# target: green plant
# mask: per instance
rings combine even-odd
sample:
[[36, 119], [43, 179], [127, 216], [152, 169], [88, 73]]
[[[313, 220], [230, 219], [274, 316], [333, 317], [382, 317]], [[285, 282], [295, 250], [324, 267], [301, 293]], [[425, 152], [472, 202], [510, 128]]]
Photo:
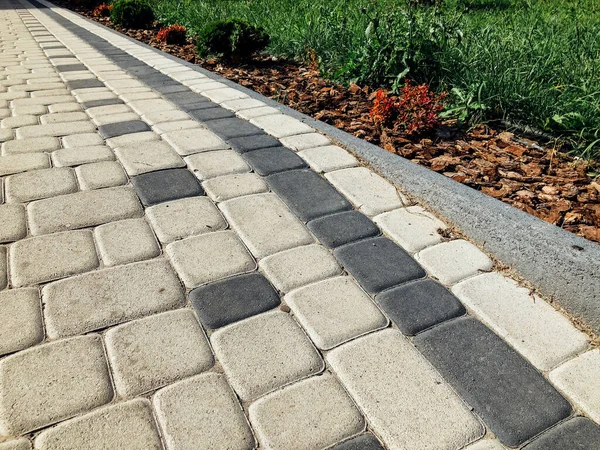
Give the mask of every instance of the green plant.
[[479, 123], [484, 119], [488, 106], [482, 101], [481, 96], [482, 89], [484, 85], [481, 84], [476, 94], [474, 89], [470, 89], [468, 92], [458, 88], [453, 88], [450, 93], [452, 102], [444, 111], [440, 113], [440, 118], [456, 118], [459, 124], [469, 124], [474, 125]]
[[232, 19], [233, 20], [220, 21], [214, 22], [206, 26], [199, 35], [197, 39], [197, 48], [199, 56], [203, 57], [212, 56], [217, 56], [226, 59], [241, 60], [250, 58], [255, 53], [264, 50], [269, 41], [269, 37], [262, 28], [253, 26], [242, 20]]
[[149, 28], [154, 20], [154, 13], [149, 3], [145, 0], [117, 0], [114, 4], [110, 15], [112, 23], [127, 28], [134, 28], [138, 29], [143, 28]]

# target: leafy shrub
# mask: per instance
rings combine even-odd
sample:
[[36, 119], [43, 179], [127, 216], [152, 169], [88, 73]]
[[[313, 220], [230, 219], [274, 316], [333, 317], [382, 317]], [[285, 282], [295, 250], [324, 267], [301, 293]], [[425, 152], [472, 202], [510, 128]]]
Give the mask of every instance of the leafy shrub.
[[376, 93], [372, 108], [370, 110], [370, 116], [375, 123], [382, 125], [389, 125], [397, 116], [397, 112], [394, 100], [388, 97], [388, 95], [380, 88]]
[[170, 45], [177, 44], [182, 45], [186, 43], [186, 27], [176, 24], [175, 24], [168, 27], [160, 29], [157, 35], [157, 39]]
[[111, 4], [108, 5], [104, 3], [102, 3], [94, 9], [93, 14], [96, 17], [109, 17], [113, 8], [113, 5]]
[[154, 15], [149, 3], [144, 0], [118, 0], [113, 4], [113, 8], [111, 12], [111, 19], [113, 23], [126, 28], [148, 28], [154, 20]]
[[197, 46], [198, 54], [202, 57], [206, 57], [210, 55], [233, 60], [241, 60], [250, 58], [255, 53], [265, 49], [269, 42], [269, 37], [265, 32], [263, 28], [255, 27], [241, 20], [234, 19], [232, 20], [214, 22], [206, 26], [199, 35], [197, 41]]

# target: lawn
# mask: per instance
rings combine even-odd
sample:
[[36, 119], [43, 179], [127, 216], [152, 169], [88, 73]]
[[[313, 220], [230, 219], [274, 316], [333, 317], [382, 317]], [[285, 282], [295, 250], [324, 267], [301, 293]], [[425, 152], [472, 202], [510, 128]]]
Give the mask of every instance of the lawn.
[[573, 151], [586, 158], [598, 157], [600, 130], [600, 5], [597, 0], [446, 0], [437, 5], [410, 6], [405, 0], [162, 0], [151, 3], [160, 22], [183, 24], [192, 34], [196, 34], [210, 21], [239, 17], [265, 29], [271, 37], [268, 53], [301, 61], [318, 61], [322, 74], [335, 81], [401, 88], [405, 78], [429, 84], [436, 91], [448, 91], [451, 109], [457, 115], [467, 116], [471, 122], [503, 119], [512, 123], [525, 125], [566, 138], [573, 146]]

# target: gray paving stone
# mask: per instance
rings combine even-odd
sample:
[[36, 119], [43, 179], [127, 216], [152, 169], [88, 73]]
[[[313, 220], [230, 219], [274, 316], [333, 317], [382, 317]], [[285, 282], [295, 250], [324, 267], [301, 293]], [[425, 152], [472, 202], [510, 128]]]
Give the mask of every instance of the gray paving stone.
[[177, 383], [160, 390], [153, 399], [158, 421], [162, 429], [164, 438], [169, 449], [185, 450], [210, 449], [249, 450], [255, 448], [253, 436], [239, 402], [226, 381], [223, 375], [214, 373], [200, 375]]
[[0, 327], [0, 355], [4, 355], [22, 350], [41, 342], [44, 338], [44, 332], [42, 320], [41, 303], [38, 288], [25, 288], [23, 289], [12, 289], [0, 292], [0, 323], [2, 323], [2, 327]]
[[25, 210], [22, 205], [4, 204], [0, 204], [0, 224], [3, 224], [0, 228], [0, 243], [6, 243], [15, 241], [21, 239], [26, 236], [27, 230], [25, 214]]
[[218, 150], [223, 150], [228, 148], [221, 138], [214, 133], [204, 128], [192, 128], [162, 134], [162, 138], [171, 145], [180, 155], [184, 156], [196, 153]]
[[331, 448], [330, 450], [385, 450], [381, 445], [375, 436], [369, 433], [365, 433], [353, 438], [346, 441]]
[[252, 400], [292, 382], [323, 371], [324, 363], [310, 341], [289, 314], [277, 311], [261, 314], [227, 326], [216, 331], [210, 337], [216, 356], [222, 365], [228, 380], [240, 398], [245, 401]]
[[110, 329], [105, 336], [107, 352], [117, 393], [123, 397], [133, 397], [207, 370], [214, 364], [213, 356], [207, 340], [192, 311], [188, 308], [166, 312], [130, 322]]
[[56, 69], [59, 72], [63, 72], [82, 71], [87, 70], [87, 67], [83, 64], [70, 64], [66, 65], [57, 66]]
[[150, 127], [144, 122], [140, 120], [131, 120], [129, 121], [112, 123], [100, 126], [98, 130], [102, 137], [106, 139], [112, 138], [128, 134], [144, 132], [151, 131]]
[[100, 336], [96, 335], [86, 335], [58, 341], [28, 349], [8, 357], [0, 361], [0, 432], [4, 435], [14, 435], [23, 434], [52, 424], [110, 402], [113, 395], [108, 369]]
[[189, 296], [198, 317], [203, 326], [209, 329], [216, 329], [277, 307], [280, 303], [279, 296], [265, 277], [257, 273], [251, 273], [236, 276], [202, 286], [191, 291]]
[[215, 151], [200, 153], [186, 157], [185, 160], [189, 168], [199, 179], [204, 180], [223, 175], [250, 172], [250, 168], [239, 154], [231, 150], [223, 150], [221, 151]]
[[153, 417], [149, 401], [144, 399], [133, 400], [98, 409], [90, 413], [62, 423], [53, 428], [43, 431], [35, 440], [36, 449], [43, 450], [87, 450], [117, 448], [132, 450], [162, 450], [163, 448]]
[[307, 225], [310, 230], [319, 240], [324, 245], [328, 247], [333, 248], [362, 239], [379, 235], [380, 232], [376, 225], [367, 217], [358, 211], [347, 211], [311, 220]]
[[137, 217], [141, 216], [143, 211], [138, 199], [133, 190], [127, 187], [116, 187], [75, 193], [31, 202], [27, 207], [29, 225], [31, 233], [36, 235], [99, 225], [117, 220]]
[[256, 150], [244, 153], [243, 158], [253, 169], [259, 175], [264, 176], [279, 172], [295, 169], [305, 168], [307, 166], [302, 159], [292, 151], [284, 147], [280, 146]]
[[160, 248], [156, 239], [151, 229], [144, 219], [130, 219], [126, 220], [113, 222], [97, 227], [94, 232], [99, 252], [102, 259], [105, 265], [111, 266], [130, 263], [145, 260], [158, 256], [160, 253]]
[[345, 245], [336, 249], [334, 253], [344, 268], [357, 279], [359, 283], [367, 292], [375, 294], [393, 286], [412, 280], [425, 277], [425, 271], [403, 250], [391, 241], [383, 237], [376, 237]]
[[262, 134], [262, 130], [249, 122], [238, 118], [227, 118], [223, 119], [212, 120], [204, 124], [222, 139], [227, 140], [233, 138]]
[[444, 377], [486, 423], [503, 444], [513, 447], [517, 446], [568, 416], [571, 412], [571, 406], [531, 365], [484, 325], [472, 318], [466, 317], [446, 322], [432, 329], [417, 335], [414, 342], [418, 349], [428, 358]]
[[599, 448], [600, 442], [600, 427], [585, 417], [574, 417], [543, 433], [527, 445], [523, 447], [523, 450], [589, 450]]
[[[329, 214], [352, 209], [352, 205], [323, 178], [311, 170], [295, 170], [269, 176], [266, 180], [271, 188], [301, 220], [305, 222]], [[251, 152], [243, 156], [256, 154]]]
[[106, 327], [182, 306], [185, 300], [182, 286], [170, 265], [165, 260], [152, 260], [97, 271], [48, 284], [42, 290], [42, 296], [47, 335], [52, 338], [74, 335]]
[[74, 171], [69, 168], [50, 168], [20, 173], [8, 176], [5, 181], [5, 192], [7, 202], [22, 203], [26, 203], [30, 201], [76, 192], [78, 190], [78, 186]]
[[112, 151], [107, 146], [102, 146], [94, 145], [94, 146], [66, 148], [54, 151], [51, 155], [53, 164], [57, 167], [64, 167], [77, 166], [83, 164], [96, 163], [104, 161], [114, 161], [115, 157]]
[[74, 80], [66, 82], [67, 89], [72, 90], [70, 91], [81, 89], [85, 89], [105, 87], [104, 83], [96, 79], [91, 78], [91, 79]]
[[168, 169], [143, 174], [132, 178], [132, 183], [138, 195], [145, 206], [149, 206], [168, 201], [189, 197], [203, 195], [204, 192], [198, 180], [191, 172], [186, 169]]
[[189, 115], [196, 120], [203, 122], [218, 119], [230, 118], [235, 116], [232, 112], [224, 108], [216, 106], [211, 108], [204, 108], [191, 110], [187, 110]]
[[116, 98], [111, 98], [109, 99], [105, 99], [95, 100], [84, 102], [80, 105], [84, 108], [82, 109], [87, 109], [99, 107], [104, 106], [124, 104], [123, 100]]
[[213, 200], [217, 202], [225, 201], [237, 197], [255, 194], [263, 193], [268, 191], [268, 186], [262, 178], [252, 173], [244, 173], [240, 174], [227, 175], [214, 178], [204, 181], [202, 185], [208, 196]]
[[49, 152], [60, 148], [60, 142], [56, 137], [42, 137], [26, 139], [21, 139], [5, 142], [2, 145], [2, 151], [3, 155], [16, 154], [24, 154], [42, 152]]
[[227, 141], [236, 152], [243, 153], [254, 150], [279, 146], [282, 144], [275, 138], [265, 134], [258, 134], [256, 135], [246, 136], [228, 139]]
[[149, 142], [142, 142], [115, 148], [115, 153], [129, 175], [133, 176], [157, 170], [185, 167], [185, 163], [181, 157], [175, 152], [171, 146], [162, 141], [151, 141]]
[[328, 373], [299, 382], [262, 398], [250, 405], [249, 416], [261, 446], [266, 449], [285, 449], [308, 450], [325, 448], [364, 430], [365, 424], [362, 416], [337, 380]]
[[430, 279], [426, 279], [408, 283], [386, 291], [376, 296], [376, 301], [398, 327], [403, 334], [411, 336], [442, 322], [466, 314], [465, 308], [454, 295], [441, 285]]

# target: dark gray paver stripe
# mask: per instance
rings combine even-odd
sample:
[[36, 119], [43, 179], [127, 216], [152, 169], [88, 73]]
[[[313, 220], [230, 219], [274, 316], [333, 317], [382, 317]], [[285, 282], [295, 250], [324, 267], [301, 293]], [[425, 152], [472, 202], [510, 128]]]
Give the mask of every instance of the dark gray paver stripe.
[[234, 117], [236, 116], [230, 111], [224, 108], [218, 106], [212, 107], [206, 107], [205, 108], [203, 104], [200, 109], [196, 109], [187, 111], [190, 116], [195, 119], [202, 122], [205, 121]]
[[265, 277], [257, 273], [253, 273], [233, 277], [197, 288], [191, 291], [189, 297], [202, 324], [209, 329], [215, 329], [277, 307], [281, 302], [278, 294]]
[[252, 168], [258, 175], [265, 176], [279, 172], [303, 168], [307, 167], [306, 163], [293, 151], [283, 146], [260, 149], [242, 154], [243, 158]]
[[206, 123], [205, 125], [212, 131], [222, 138], [226, 140], [233, 138], [261, 134], [265, 134], [263, 130], [244, 120], [237, 118], [227, 118], [225, 119], [213, 120]]
[[362, 213], [353, 210], [353, 211], [342, 212], [312, 220], [307, 224], [312, 233], [325, 245], [330, 248], [334, 248], [352, 242], [370, 237], [378, 236], [380, 232], [379, 228], [367, 217]]
[[227, 139], [228, 144], [238, 153], [243, 153], [264, 148], [280, 146], [281, 144], [279, 140], [267, 134], [259, 134], [250, 136]]
[[87, 68], [84, 64], [68, 64], [70, 65], [66, 65], [56, 66], [55, 69], [59, 72], [79, 71], [83, 71], [87, 70]]
[[600, 450], [600, 427], [587, 418], [581, 417], [574, 417], [545, 432], [523, 448], [523, 450]]
[[188, 88], [182, 85], [179, 85], [186, 90], [180, 91], [163, 93], [163, 97], [175, 103], [179, 106], [192, 104], [207, 103], [215, 107], [220, 106], [217, 104], [212, 102], [206, 98], [199, 95], [193, 92]]
[[335, 446], [328, 450], [384, 450], [384, 448], [379, 442], [375, 436], [369, 433], [365, 433]]
[[201, 97], [191, 91], [185, 94], [189, 97], [189, 103], [184, 104], [180, 104], [181, 102], [177, 100], [171, 100], [167, 94], [165, 98], [170, 100], [174, 102], [180, 109], [188, 113], [191, 111], [195, 111], [203, 109], [212, 109], [220, 107], [218, 104], [208, 101], [204, 101]]
[[143, 121], [139, 120], [131, 120], [133, 121], [120, 122], [112, 123], [100, 126], [98, 129], [100, 134], [106, 139], [116, 137], [127, 134], [149, 131], [152, 129]]
[[68, 90], [85, 89], [92, 88], [105, 87], [104, 83], [96, 79], [84, 79], [80, 80], [73, 80], [66, 83]]
[[376, 301], [404, 334], [411, 336], [444, 321], [466, 314], [466, 310], [457, 298], [443, 286], [430, 279], [413, 282], [388, 290], [376, 296]]
[[190, 93], [197, 97], [199, 97], [198, 95], [193, 93], [190, 89], [185, 86], [180, 84], [175, 84], [177, 85], [164, 86], [156, 88], [157, 91], [164, 95], [166, 94], [179, 93], [184, 93], [184, 95], [189, 95]]
[[384, 290], [403, 283], [409, 281], [425, 277], [426, 273], [412, 257], [392, 241], [383, 237], [375, 237], [342, 246], [334, 250], [334, 254], [346, 270], [351, 273], [367, 292], [376, 294]]
[[102, 106], [106, 106], [118, 104], [124, 104], [124, 102], [120, 99], [116, 98], [113, 98], [109, 99], [103, 99], [84, 102], [81, 104], [84, 109], [88, 109], [90, 108]]
[[570, 405], [533, 366], [482, 323], [471, 317], [464, 317], [443, 323], [416, 336], [414, 342], [417, 347], [433, 364], [444, 377], [485, 422], [501, 441], [508, 446], [515, 447], [569, 416], [572, 410]]
[[[319, 217], [338, 212], [352, 209], [352, 205], [326, 180], [312, 170], [294, 170], [269, 176], [265, 179], [271, 188], [302, 221], [306, 222]], [[255, 170], [260, 174], [256, 167], [256, 161], [252, 159], [254, 155], [260, 155], [268, 150], [278, 150], [279, 148], [253, 151], [242, 155]], [[285, 150], [297, 157], [295, 153], [288, 149]], [[276, 159], [276, 153], [271, 156]]]
[[131, 179], [133, 185], [139, 197], [144, 205], [148, 206], [172, 200], [188, 197], [203, 195], [204, 192], [197, 179], [191, 172], [186, 169], [167, 169], [148, 173], [136, 176]]

